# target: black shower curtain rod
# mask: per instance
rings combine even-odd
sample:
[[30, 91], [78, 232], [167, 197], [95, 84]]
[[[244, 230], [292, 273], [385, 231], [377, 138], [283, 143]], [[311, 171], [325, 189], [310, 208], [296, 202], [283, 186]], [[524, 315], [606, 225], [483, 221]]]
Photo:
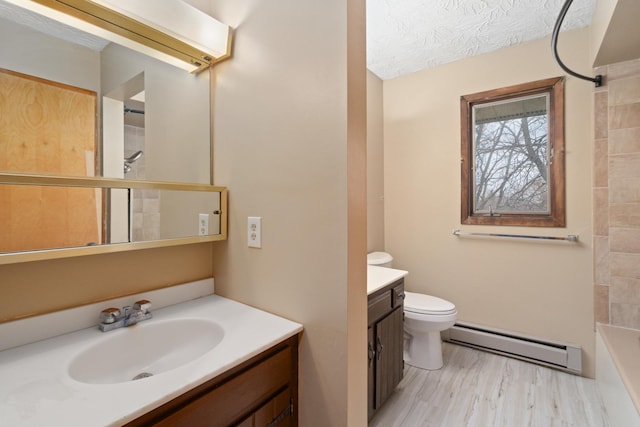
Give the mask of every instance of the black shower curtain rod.
[[554, 27], [552, 35], [552, 50], [555, 58], [558, 64], [564, 71], [573, 76], [581, 79], [589, 81], [594, 82], [596, 87], [600, 87], [602, 84], [602, 75], [597, 75], [593, 77], [586, 76], [575, 72], [571, 70], [563, 63], [559, 57], [557, 50], [557, 45], [560, 28], [567, 12], [571, 5], [573, 0], [566, 0], [561, 10], [557, 20]]

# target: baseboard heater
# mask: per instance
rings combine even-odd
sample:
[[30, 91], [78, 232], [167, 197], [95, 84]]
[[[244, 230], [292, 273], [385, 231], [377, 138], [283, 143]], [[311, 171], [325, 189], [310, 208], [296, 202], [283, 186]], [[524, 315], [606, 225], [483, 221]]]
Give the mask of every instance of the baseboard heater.
[[580, 375], [582, 371], [582, 354], [580, 346], [566, 343], [554, 342], [506, 331], [461, 322], [456, 324], [448, 330], [442, 332], [442, 338], [446, 341], [504, 355], [547, 366]]

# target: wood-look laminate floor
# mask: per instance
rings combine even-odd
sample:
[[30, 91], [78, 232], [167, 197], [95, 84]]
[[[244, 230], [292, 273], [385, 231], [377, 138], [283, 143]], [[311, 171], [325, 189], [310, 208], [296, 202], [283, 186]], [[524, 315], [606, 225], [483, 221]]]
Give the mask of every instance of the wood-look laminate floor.
[[395, 392], [369, 423], [369, 427], [390, 427], [394, 426], [413, 427], [609, 427], [606, 411], [594, 380], [581, 377], [530, 363], [448, 343], [443, 343], [444, 367], [437, 371], [428, 371], [415, 368], [405, 364], [404, 378]]

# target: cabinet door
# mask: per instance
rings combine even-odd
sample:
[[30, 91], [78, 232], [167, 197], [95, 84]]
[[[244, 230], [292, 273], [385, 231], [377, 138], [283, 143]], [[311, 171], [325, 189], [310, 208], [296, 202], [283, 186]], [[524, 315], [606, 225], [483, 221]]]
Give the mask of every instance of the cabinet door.
[[401, 306], [391, 312], [388, 316], [381, 320], [375, 325], [376, 363], [375, 409], [379, 408], [394, 390], [402, 378], [403, 374], [403, 311]]
[[376, 347], [374, 335], [374, 328], [370, 326], [368, 329], [368, 399], [367, 397], [368, 405], [368, 418], [371, 419], [374, 413], [375, 407], [375, 363], [376, 353], [375, 349]]

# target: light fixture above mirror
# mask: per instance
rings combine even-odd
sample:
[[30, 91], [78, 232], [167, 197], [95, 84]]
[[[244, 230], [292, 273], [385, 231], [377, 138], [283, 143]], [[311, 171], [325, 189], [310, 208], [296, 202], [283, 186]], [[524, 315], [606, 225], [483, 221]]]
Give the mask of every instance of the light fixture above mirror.
[[230, 57], [231, 41], [231, 28], [181, 0], [164, 0], [161, 7], [153, 0], [6, 0], [11, 3], [63, 23], [83, 30], [91, 34], [122, 45], [194, 73], [207, 69], [211, 65]]

